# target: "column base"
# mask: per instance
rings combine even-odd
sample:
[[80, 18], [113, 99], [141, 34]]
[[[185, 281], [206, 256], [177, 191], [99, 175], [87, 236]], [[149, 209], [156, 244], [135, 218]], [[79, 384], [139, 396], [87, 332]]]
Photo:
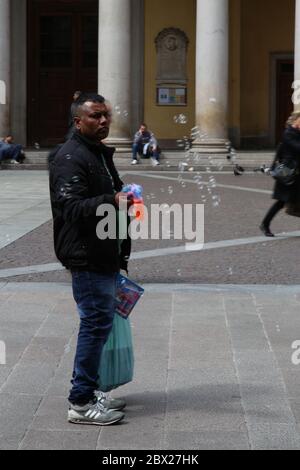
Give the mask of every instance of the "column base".
[[193, 155], [193, 153], [212, 155], [212, 154], [217, 155], [226, 155], [229, 153], [229, 149], [231, 145], [230, 141], [225, 139], [204, 139], [206, 140], [197, 141], [197, 140], [192, 143], [192, 146], [190, 151]]
[[133, 143], [132, 140], [124, 138], [117, 138], [111, 137], [113, 138], [109, 138], [104, 141], [105, 145], [109, 146], [110, 147], [115, 147], [117, 153], [125, 153], [127, 154], [132, 152], [132, 147]]

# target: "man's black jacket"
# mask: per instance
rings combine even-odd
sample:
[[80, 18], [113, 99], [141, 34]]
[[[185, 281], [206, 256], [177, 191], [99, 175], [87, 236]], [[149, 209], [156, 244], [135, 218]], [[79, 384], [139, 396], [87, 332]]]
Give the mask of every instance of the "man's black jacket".
[[117, 209], [115, 201], [115, 191], [120, 192], [123, 186], [113, 162], [113, 156], [115, 149], [109, 148], [102, 144], [95, 144], [84, 137], [77, 131], [74, 136], [49, 157], [50, 187], [51, 202], [54, 224], [54, 238], [55, 250], [57, 257], [66, 268], [72, 270], [88, 270], [102, 273], [113, 273], [123, 269], [127, 270], [127, 263], [130, 255], [131, 243], [129, 238], [123, 241], [121, 247], [121, 251], [119, 255], [119, 244], [117, 239], [111, 239], [101, 240], [97, 237], [96, 228], [101, 218], [96, 216], [97, 209], [102, 204], [111, 204]]

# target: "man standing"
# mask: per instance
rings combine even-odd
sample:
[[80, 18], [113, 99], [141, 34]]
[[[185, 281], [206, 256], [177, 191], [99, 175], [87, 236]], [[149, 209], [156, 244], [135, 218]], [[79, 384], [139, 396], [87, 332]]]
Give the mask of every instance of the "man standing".
[[82, 94], [76, 102], [75, 115], [74, 119], [76, 130], [72, 138], [58, 149], [57, 153], [51, 156], [49, 163], [51, 200], [54, 223], [54, 239], [56, 255], [63, 265], [72, 272], [73, 296], [77, 304], [80, 320], [80, 328], [74, 365], [72, 388], [69, 398], [70, 406], [67, 419], [73, 423], [84, 424], [107, 425], [115, 423], [123, 419], [124, 415], [121, 411], [126, 405], [124, 401], [109, 399], [102, 395], [96, 397], [99, 364], [102, 350], [111, 330], [114, 316], [116, 285], [116, 277], [120, 269], [126, 269], [130, 253], [130, 239], [124, 240], [120, 248], [118, 239], [99, 240], [95, 230], [100, 219], [96, 216], [97, 208], [103, 204], [111, 204], [118, 210], [121, 199], [125, 197], [128, 207], [133, 203], [131, 197], [120, 193], [123, 186], [113, 162], [114, 149], [106, 147], [101, 141], [108, 137], [111, 120], [111, 115], [103, 97], [91, 94]]
[[157, 141], [153, 133], [149, 131], [147, 125], [143, 123], [140, 127], [139, 131], [135, 134], [133, 146], [132, 165], [138, 164], [138, 155], [151, 156], [152, 163], [155, 167], [160, 164], [159, 162], [160, 154]]

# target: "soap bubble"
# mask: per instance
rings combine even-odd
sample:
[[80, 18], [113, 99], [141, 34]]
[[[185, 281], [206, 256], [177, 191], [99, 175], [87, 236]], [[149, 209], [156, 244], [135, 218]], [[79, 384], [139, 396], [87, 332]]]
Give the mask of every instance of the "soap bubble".
[[71, 181], [74, 183], [78, 183], [80, 181], [80, 177], [79, 176], [75, 176], [71, 178], [73, 179]]
[[191, 137], [193, 140], [197, 139], [200, 135], [200, 131], [199, 127], [195, 126], [197, 127], [192, 128], [191, 133]]
[[216, 208], [220, 206], [221, 200], [220, 196], [216, 195], [213, 195], [212, 197], [213, 207]]
[[218, 102], [217, 101], [217, 99], [213, 97], [211, 97], [210, 99], [209, 97], [209, 102], [214, 103]]
[[40, 148], [40, 144], [38, 142], [34, 143], [34, 145], [35, 149], [39, 150]]
[[174, 121], [176, 124], [180, 124], [184, 125], [188, 123], [188, 118], [184, 114], [180, 114], [175, 116], [174, 117]]
[[185, 144], [183, 140], [177, 140], [176, 142], [178, 147], [180, 148], [184, 148]]
[[172, 186], [169, 186], [168, 188], [168, 192], [171, 196], [172, 195], [174, 191]]
[[182, 172], [184, 172], [188, 166], [188, 164], [184, 162], [180, 162], [179, 165], [179, 170]]

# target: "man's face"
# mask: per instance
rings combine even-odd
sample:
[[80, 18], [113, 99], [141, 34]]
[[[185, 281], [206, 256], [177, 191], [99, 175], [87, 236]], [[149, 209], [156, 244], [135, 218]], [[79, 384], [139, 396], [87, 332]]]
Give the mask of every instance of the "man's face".
[[140, 131], [143, 135], [147, 130], [147, 127], [145, 126], [141, 126]]
[[80, 112], [80, 116], [74, 119], [76, 127], [81, 133], [84, 136], [95, 142], [100, 142], [108, 137], [111, 123], [111, 114], [106, 104], [86, 102], [82, 108]]

